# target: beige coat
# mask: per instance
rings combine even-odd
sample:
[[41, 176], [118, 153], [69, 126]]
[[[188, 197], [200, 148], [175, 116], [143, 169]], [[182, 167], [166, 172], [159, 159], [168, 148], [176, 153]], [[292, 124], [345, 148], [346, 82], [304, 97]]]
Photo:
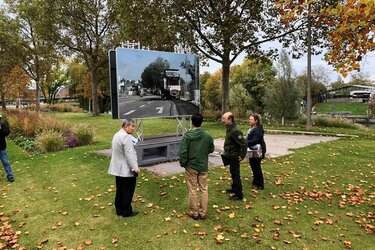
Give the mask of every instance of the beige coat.
[[114, 136], [112, 142], [112, 154], [109, 168], [107, 172], [111, 175], [123, 177], [134, 177], [134, 172], [138, 167], [136, 151], [133, 144], [132, 140], [132, 136], [127, 133], [124, 129], [120, 129]]

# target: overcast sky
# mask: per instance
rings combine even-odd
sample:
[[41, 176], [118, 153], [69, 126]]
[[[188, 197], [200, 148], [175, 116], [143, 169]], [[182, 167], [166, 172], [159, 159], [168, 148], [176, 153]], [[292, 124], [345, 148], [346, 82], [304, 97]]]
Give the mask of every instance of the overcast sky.
[[[361, 72], [365, 73], [367, 75], [375, 82], [375, 51], [372, 52], [367, 54], [364, 59], [360, 64], [361, 68]], [[320, 65], [327, 69], [327, 72], [330, 72], [330, 81], [332, 82], [336, 81], [339, 75], [327, 62], [323, 60], [323, 54], [321, 55], [312, 57], [312, 66], [313, 68]], [[291, 59], [294, 69], [297, 74], [301, 74], [306, 71], [307, 65], [307, 56], [303, 56], [302, 58], [298, 59]], [[221, 68], [221, 64], [211, 60], [209, 60], [209, 66], [200, 66], [200, 75], [206, 71], [213, 73]], [[232, 65], [241, 65], [245, 56], [245, 53], [242, 53], [234, 62]], [[347, 82], [350, 80], [350, 74], [345, 78], [341, 76], [344, 81]], [[277, 44], [276, 47], [280, 48]], [[270, 47], [267, 46], [263, 48]], [[355, 73], [355, 71], [351, 73]]]
[[[367, 54], [364, 59], [361, 63], [361, 71], [368, 75], [375, 82], [375, 50], [374, 52]], [[339, 75], [337, 72], [322, 59], [323, 55], [319, 56], [314, 56], [312, 59], [312, 66], [315, 67], [319, 65], [324, 66], [327, 70], [331, 72], [330, 77], [330, 82], [336, 81]], [[307, 65], [307, 60], [306, 55], [298, 60], [292, 59], [293, 66], [297, 74], [301, 74], [304, 71], [306, 71]], [[213, 73], [222, 67], [222, 66], [214, 61], [210, 60], [208, 65], [210, 66], [200, 67], [200, 73], [207, 71]], [[241, 64], [245, 56], [245, 53], [242, 53], [234, 62], [232, 65], [237, 65]], [[348, 82], [350, 79], [350, 74], [346, 79], [342, 77], [345, 82]], [[272, 47], [272, 45], [280, 48], [280, 45], [274, 44], [275, 43], [270, 43]], [[0, 5], [3, 5], [3, 0], [0, 0]]]

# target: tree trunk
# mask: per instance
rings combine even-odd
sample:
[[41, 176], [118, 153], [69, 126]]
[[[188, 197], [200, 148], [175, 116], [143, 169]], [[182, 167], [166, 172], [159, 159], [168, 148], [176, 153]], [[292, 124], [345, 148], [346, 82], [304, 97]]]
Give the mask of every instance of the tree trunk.
[[38, 82], [36, 82], [36, 111], [39, 112], [40, 110], [40, 90]]
[[307, 75], [308, 79], [307, 84], [307, 101], [306, 118], [307, 116], [306, 125], [306, 129], [308, 130], [312, 128], [311, 113], [312, 100], [311, 99], [311, 29], [312, 23], [311, 25], [310, 7], [310, 3], [308, 6], [308, 25], [307, 44], [307, 51], [308, 55], [307, 56]]
[[1, 101], [2, 105], [0, 106], [2, 106], [2, 110], [5, 111], [6, 109], [5, 95], [2, 93], [1, 94]]
[[228, 56], [224, 56], [224, 58], [222, 62], [222, 113], [228, 112], [229, 110], [229, 80], [230, 66], [229, 53]]
[[98, 116], [99, 114], [98, 96], [98, 85], [94, 67], [93, 66], [90, 70], [91, 77], [92, 83], [92, 115], [94, 116]]

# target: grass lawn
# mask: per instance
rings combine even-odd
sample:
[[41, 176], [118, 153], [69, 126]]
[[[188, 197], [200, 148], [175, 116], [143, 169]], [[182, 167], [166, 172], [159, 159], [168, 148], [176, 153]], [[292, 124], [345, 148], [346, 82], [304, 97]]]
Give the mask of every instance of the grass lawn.
[[[296, 151], [292, 155], [265, 160], [262, 165], [265, 178], [265, 191], [250, 190], [252, 175], [247, 162], [243, 162], [241, 171], [246, 202], [231, 202], [223, 191], [230, 186], [229, 169], [222, 167], [211, 168], [209, 175], [209, 208], [207, 221], [195, 221], [184, 215], [188, 209], [186, 185], [182, 174], [166, 177], [155, 176], [144, 169], [138, 178], [133, 208], [141, 214], [130, 219], [116, 216], [113, 203], [115, 193], [114, 178], [106, 173], [110, 159], [96, 155], [96, 150], [110, 147], [112, 136], [120, 128], [120, 122], [112, 120], [109, 116], [90, 117], [86, 114], [49, 114], [73, 123], [85, 123], [96, 129], [95, 144], [54, 153], [30, 157], [12, 142], [8, 141], [8, 153], [15, 175], [15, 183], [6, 183], [4, 171], [0, 172], [0, 225], [0, 234], [8, 227], [16, 232], [18, 248], [23, 246], [27, 249], [154, 249], [340, 249], [348, 248], [359, 249], [372, 249], [375, 244], [374, 230], [375, 162], [373, 154], [375, 146], [375, 130], [358, 133], [361, 137], [354, 139], [346, 138], [326, 143], [316, 144]], [[169, 133], [174, 131], [175, 120], [155, 120], [144, 121], [145, 135]], [[222, 123], [208, 123], [203, 126], [216, 137], [223, 137], [225, 132]], [[0, 250], [3, 243], [0, 238]]]
[[352, 115], [367, 115], [367, 109], [368, 105], [365, 103], [320, 103], [316, 105], [316, 110], [318, 114], [329, 114], [332, 112], [344, 112], [342, 111], [352, 112]]

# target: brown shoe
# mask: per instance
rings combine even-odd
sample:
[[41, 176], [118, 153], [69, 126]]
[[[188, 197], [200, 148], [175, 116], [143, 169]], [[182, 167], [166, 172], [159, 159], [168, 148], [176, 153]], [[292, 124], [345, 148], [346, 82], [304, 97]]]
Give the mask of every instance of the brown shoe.
[[201, 216], [203, 215], [199, 215], [200, 219], [202, 220], [206, 220], [207, 216], [208, 215]]

